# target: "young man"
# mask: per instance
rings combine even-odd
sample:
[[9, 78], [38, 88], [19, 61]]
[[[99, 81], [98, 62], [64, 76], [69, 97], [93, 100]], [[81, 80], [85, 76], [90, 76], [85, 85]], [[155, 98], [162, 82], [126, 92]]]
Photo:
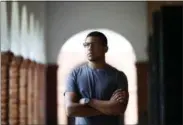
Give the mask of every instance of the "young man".
[[124, 73], [119, 71], [105, 62], [105, 53], [108, 51], [107, 40], [106, 36], [103, 33], [95, 31], [88, 34], [85, 41], [83, 45], [85, 46], [88, 62], [77, 67], [70, 73], [68, 77], [66, 82], [65, 101], [65, 107], [67, 115], [70, 116], [75, 117], [75, 124], [78, 125], [121, 125], [120, 119], [121, 121], [120, 114], [124, 114], [128, 101], [129, 96], [128, 91], [128, 86], [127, 79]]

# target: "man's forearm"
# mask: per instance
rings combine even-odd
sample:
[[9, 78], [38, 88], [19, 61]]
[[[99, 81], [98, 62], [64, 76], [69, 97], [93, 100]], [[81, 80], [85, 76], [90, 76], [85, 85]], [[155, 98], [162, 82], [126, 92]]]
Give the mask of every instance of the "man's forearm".
[[78, 103], [72, 103], [66, 106], [66, 108], [67, 112], [66, 110], [68, 116], [81, 117], [87, 116], [85, 117], [90, 116], [94, 116], [103, 114], [99, 111], [89, 106], [80, 104]]
[[123, 114], [126, 108], [126, 106], [121, 103], [117, 102], [107, 101], [92, 99], [91, 100], [89, 104], [90, 106], [103, 113], [107, 115], [120, 115], [122, 112]]

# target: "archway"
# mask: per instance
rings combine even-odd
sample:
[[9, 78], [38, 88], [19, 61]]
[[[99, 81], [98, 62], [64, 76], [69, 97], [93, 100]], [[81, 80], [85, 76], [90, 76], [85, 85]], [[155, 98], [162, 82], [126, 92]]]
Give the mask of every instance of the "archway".
[[125, 119], [124, 117], [125, 124], [137, 124], [138, 122], [138, 116], [137, 95], [137, 84], [136, 73], [136, 69], [135, 65], [136, 59], [135, 53], [132, 46], [129, 41], [119, 34], [113, 31], [106, 29], [93, 29], [89, 30], [86, 30], [79, 33], [73, 36], [65, 42], [65, 43], [62, 47], [59, 53], [58, 60], [58, 66], [59, 66], [57, 74], [58, 74], [58, 82], [57, 93], [58, 97], [57, 101], [58, 109], [58, 124], [67, 124], [67, 118], [65, 114], [63, 99], [64, 100], [63, 94], [64, 90], [64, 84], [65, 78], [69, 71], [77, 65], [87, 60], [84, 54], [84, 50], [83, 46], [82, 46], [87, 34], [92, 31], [96, 31], [95, 30], [99, 31], [103, 33], [107, 36], [108, 42], [109, 50], [106, 55], [106, 62], [112, 65], [126, 74], [128, 79], [129, 93], [129, 101], [127, 109], [125, 113]]

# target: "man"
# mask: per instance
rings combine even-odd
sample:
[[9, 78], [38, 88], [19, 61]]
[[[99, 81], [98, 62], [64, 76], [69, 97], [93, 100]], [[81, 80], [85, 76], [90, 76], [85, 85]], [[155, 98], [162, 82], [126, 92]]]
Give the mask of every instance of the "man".
[[120, 115], [124, 114], [128, 101], [128, 88], [127, 79], [124, 73], [119, 71], [106, 63], [105, 60], [105, 53], [108, 51], [107, 40], [106, 36], [103, 33], [95, 31], [88, 34], [84, 43], [84, 48], [85, 46], [88, 62], [77, 67], [70, 73], [68, 77], [66, 82], [65, 101], [65, 107], [67, 115], [70, 116], [75, 117], [75, 124], [78, 125], [120, 125], [120, 119], [121, 121]]

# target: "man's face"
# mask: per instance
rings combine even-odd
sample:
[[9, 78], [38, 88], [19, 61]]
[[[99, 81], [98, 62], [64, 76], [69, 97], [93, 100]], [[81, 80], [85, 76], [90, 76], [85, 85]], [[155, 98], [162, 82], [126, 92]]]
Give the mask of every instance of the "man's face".
[[105, 50], [106, 48], [102, 43], [101, 39], [99, 37], [95, 37], [91, 36], [89, 37], [87, 37], [85, 42], [84, 45], [84, 46], [86, 50], [86, 54], [89, 61], [97, 61], [103, 58], [105, 54]]

